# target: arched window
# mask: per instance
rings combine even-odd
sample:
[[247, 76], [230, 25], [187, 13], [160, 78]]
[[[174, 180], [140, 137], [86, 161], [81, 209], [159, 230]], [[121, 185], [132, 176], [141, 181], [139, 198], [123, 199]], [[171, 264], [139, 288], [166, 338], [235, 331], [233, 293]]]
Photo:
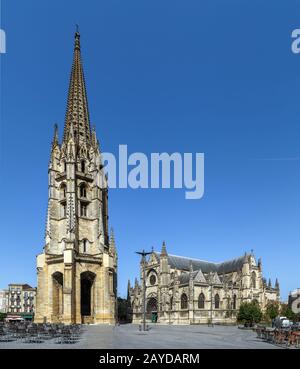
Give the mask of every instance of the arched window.
[[205, 305], [205, 297], [203, 293], [202, 292], [199, 296], [198, 301], [198, 308], [200, 309], [204, 309]]
[[87, 241], [85, 238], [83, 241], [83, 253], [87, 253]]
[[237, 300], [236, 295], [234, 295], [233, 298], [233, 308], [235, 311], [236, 307], [236, 298]]
[[83, 159], [81, 162], [81, 172], [84, 173], [85, 173], [85, 162]]
[[84, 183], [80, 185], [80, 197], [82, 198], [86, 198], [87, 194], [87, 191], [86, 186]]
[[173, 308], [173, 296], [171, 296], [170, 299], [170, 310], [174, 309]]
[[156, 277], [153, 273], [150, 277], [149, 281], [151, 286], [155, 285], [156, 283]]
[[252, 286], [255, 290], [256, 286], [256, 273], [253, 271], [251, 275], [251, 278]]
[[188, 299], [186, 294], [184, 292], [181, 296], [181, 309], [187, 309], [188, 307]]
[[215, 309], [219, 309], [220, 307], [220, 298], [218, 294], [216, 294], [215, 297]]
[[66, 161], [63, 162], [64, 168], [64, 172], [68, 171], [67, 170], [67, 165]]

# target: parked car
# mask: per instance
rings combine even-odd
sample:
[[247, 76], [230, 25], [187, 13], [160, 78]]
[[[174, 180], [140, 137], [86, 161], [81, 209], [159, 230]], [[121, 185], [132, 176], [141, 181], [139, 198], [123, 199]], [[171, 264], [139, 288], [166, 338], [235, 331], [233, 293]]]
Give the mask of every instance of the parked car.
[[300, 322], [296, 322], [292, 324], [291, 328], [294, 330], [300, 330]]
[[292, 322], [286, 317], [282, 316], [278, 316], [275, 320], [275, 322], [274, 324], [277, 329], [284, 328], [290, 328], [292, 326], [293, 322]]
[[281, 327], [284, 328], [290, 328], [293, 324], [293, 322], [286, 318], [287, 319], [282, 319], [281, 322]]

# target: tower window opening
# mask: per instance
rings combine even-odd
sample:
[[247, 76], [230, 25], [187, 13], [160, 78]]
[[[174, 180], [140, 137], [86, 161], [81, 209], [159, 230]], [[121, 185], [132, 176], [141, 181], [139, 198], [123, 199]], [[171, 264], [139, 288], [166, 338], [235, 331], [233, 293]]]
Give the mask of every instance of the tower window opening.
[[66, 185], [64, 184], [62, 184], [60, 189], [61, 199], [65, 199], [66, 197], [66, 191], [67, 193], [66, 189]]
[[80, 208], [80, 212], [81, 216], [86, 217], [87, 215], [87, 205], [83, 203], [81, 203]]
[[83, 253], [86, 253], [87, 251], [87, 241], [85, 238], [83, 241]]
[[81, 172], [84, 173], [85, 173], [85, 162], [83, 159], [81, 162]]
[[80, 187], [80, 197], [82, 198], [86, 198], [87, 196], [87, 192], [85, 183], [84, 185], [83, 183]]

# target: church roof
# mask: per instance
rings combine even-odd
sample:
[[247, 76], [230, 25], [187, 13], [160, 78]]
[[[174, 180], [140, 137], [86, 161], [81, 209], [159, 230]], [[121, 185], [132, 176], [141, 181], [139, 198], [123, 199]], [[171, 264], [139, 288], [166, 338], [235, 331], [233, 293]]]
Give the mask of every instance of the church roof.
[[[204, 273], [216, 272], [219, 274], [224, 274], [240, 270], [244, 263], [245, 255], [240, 257], [223, 262], [219, 263], [215, 263], [201, 260], [197, 259], [184, 257], [180, 256], [172, 255], [168, 254], [168, 262], [171, 267], [172, 268], [180, 270], [188, 271], [190, 270], [190, 266], [192, 263], [193, 270], [196, 271], [200, 269]], [[155, 253], [159, 256], [160, 256], [160, 253]]]

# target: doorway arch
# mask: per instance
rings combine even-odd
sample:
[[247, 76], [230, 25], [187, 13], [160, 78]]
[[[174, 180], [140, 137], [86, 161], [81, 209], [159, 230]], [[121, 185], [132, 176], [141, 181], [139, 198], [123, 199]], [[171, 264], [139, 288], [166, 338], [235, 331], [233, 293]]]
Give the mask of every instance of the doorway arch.
[[80, 274], [80, 282], [81, 302], [80, 306], [81, 310], [81, 316], [83, 317], [87, 317], [93, 315], [94, 295], [94, 283], [96, 275], [89, 271], [87, 271]]
[[62, 316], [63, 312], [63, 274], [60, 272], [56, 272], [52, 274], [52, 312], [54, 320], [59, 320], [60, 316]]

